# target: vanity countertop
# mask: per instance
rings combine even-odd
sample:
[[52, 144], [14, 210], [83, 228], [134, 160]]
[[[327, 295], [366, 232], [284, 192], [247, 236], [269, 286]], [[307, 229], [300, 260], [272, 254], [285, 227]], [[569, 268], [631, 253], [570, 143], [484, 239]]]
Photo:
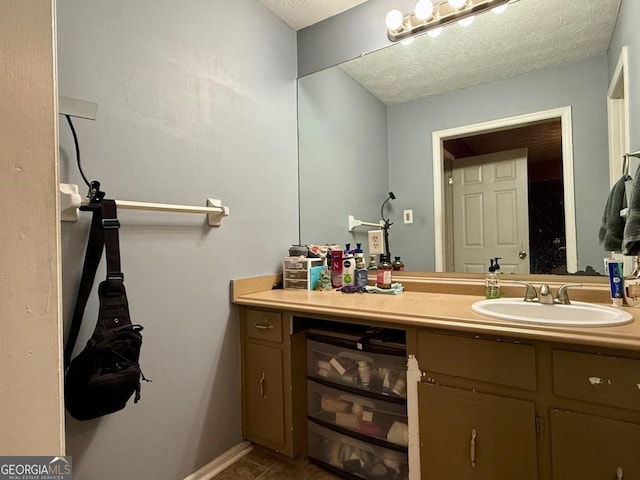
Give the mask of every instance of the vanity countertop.
[[494, 319], [472, 312], [471, 305], [484, 297], [476, 295], [406, 291], [398, 295], [382, 294], [345, 294], [337, 291], [273, 290], [263, 290], [236, 288], [236, 283], [244, 280], [235, 280], [234, 285], [234, 304], [289, 311], [301, 314], [323, 315], [361, 321], [374, 320], [383, 324], [412, 326], [495, 334], [569, 343], [640, 351], [640, 308], [621, 307], [633, 315], [634, 321], [626, 325], [603, 327], [554, 327], [519, 323]]

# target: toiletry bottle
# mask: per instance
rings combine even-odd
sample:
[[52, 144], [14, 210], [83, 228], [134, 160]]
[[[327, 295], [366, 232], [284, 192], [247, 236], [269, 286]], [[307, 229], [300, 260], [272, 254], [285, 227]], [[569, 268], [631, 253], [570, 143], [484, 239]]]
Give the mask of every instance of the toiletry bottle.
[[499, 279], [496, 273], [496, 268], [494, 263], [494, 259], [490, 259], [490, 265], [488, 269], [488, 273], [486, 279], [486, 293], [485, 295], [487, 299], [495, 299], [500, 297], [500, 290]]
[[392, 267], [394, 271], [404, 271], [404, 264], [401, 260], [401, 257], [396, 255], [395, 260], [392, 264]]
[[367, 286], [368, 276], [368, 271], [365, 267], [364, 258], [364, 254], [356, 251], [355, 262], [355, 285], [362, 288]]
[[369, 258], [368, 270], [371, 271], [376, 271], [378, 267], [377, 268], [377, 263], [375, 257], [377, 256], [373, 255], [369, 255], [370, 259]]
[[391, 289], [392, 277], [392, 266], [389, 262], [388, 257], [382, 256], [381, 262], [377, 270], [377, 287], [381, 289]]
[[340, 288], [342, 285], [342, 251], [337, 248], [331, 250], [331, 280], [333, 288]]
[[355, 285], [355, 265], [353, 253], [353, 250], [350, 249], [350, 245], [351, 244], [347, 243], [342, 258], [342, 286]]
[[627, 304], [632, 307], [638, 307], [640, 304], [640, 256], [637, 256], [635, 269], [631, 275], [625, 278], [624, 283], [624, 297]]
[[622, 306], [624, 301], [623, 274], [623, 262], [615, 257], [615, 252], [611, 251], [611, 257], [606, 261], [610, 287], [610, 296], [614, 306]]

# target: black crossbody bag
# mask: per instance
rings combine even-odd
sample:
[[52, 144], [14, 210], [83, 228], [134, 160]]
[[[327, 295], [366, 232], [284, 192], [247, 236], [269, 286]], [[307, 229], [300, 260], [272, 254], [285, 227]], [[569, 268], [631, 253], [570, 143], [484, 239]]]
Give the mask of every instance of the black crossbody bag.
[[[71, 416], [79, 420], [88, 420], [112, 413], [124, 408], [130, 397], [135, 394], [134, 404], [140, 399], [140, 379], [147, 381], [141, 371], [139, 361], [143, 326], [131, 324], [127, 298], [121, 270], [118, 232], [119, 226], [115, 201], [108, 199], [97, 199], [81, 209], [92, 211], [93, 216], [75, 309], [64, 353], [65, 375], [65, 405]], [[93, 333], [84, 349], [71, 361], [71, 356], [78, 336], [85, 309], [102, 255], [103, 247], [106, 253], [107, 272], [105, 280], [100, 283], [98, 288], [99, 304], [98, 319]]]

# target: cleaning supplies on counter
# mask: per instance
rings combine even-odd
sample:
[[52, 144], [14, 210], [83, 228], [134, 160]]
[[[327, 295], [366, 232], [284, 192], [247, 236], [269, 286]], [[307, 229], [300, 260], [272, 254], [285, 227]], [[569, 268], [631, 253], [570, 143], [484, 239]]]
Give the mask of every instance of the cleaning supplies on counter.
[[392, 279], [392, 266], [387, 256], [382, 256], [380, 265], [378, 266], [377, 273], [377, 277], [376, 285], [378, 289], [391, 289]]
[[624, 295], [625, 301], [629, 306], [636, 307], [640, 306], [640, 256], [636, 256], [636, 265], [631, 275], [625, 278], [624, 283]]
[[405, 267], [404, 263], [401, 261], [401, 257], [399, 256], [395, 256], [395, 259], [393, 263], [392, 262], [392, 267], [393, 271], [404, 271]]
[[348, 242], [342, 256], [342, 286], [351, 286], [355, 284], [355, 264], [353, 251], [350, 247]]
[[342, 270], [343, 268], [343, 254], [341, 249], [331, 249], [331, 279], [333, 288], [339, 288], [342, 286], [343, 276]]
[[623, 286], [623, 261], [615, 258], [615, 252], [611, 252], [611, 258], [606, 259], [607, 271], [609, 279], [610, 289], [610, 296], [614, 306], [622, 306], [624, 297]]
[[372, 271], [373, 272], [377, 271], [377, 263], [375, 257], [377, 257], [373, 254], [368, 256], [370, 257], [369, 258], [368, 271]]
[[485, 295], [486, 299], [495, 299], [500, 298], [500, 280], [498, 276], [499, 266], [498, 261], [501, 257], [497, 257], [494, 259], [490, 259], [490, 265], [488, 268], [488, 273], [486, 277], [486, 291]]
[[363, 288], [367, 286], [368, 276], [368, 271], [365, 266], [364, 253], [361, 247], [361, 243], [358, 243], [355, 252], [355, 285], [358, 287]]

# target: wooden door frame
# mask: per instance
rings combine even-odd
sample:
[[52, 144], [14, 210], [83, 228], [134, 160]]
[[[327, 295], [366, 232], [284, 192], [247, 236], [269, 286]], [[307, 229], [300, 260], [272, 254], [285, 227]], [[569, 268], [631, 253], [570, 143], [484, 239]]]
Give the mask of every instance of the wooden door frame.
[[[628, 88], [629, 83], [628, 74], [628, 46], [623, 46], [620, 53], [616, 67], [611, 79], [607, 93], [608, 130], [609, 140], [609, 165], [610, 187], [622, 176], [622, 156], [630, 151]], [[622, 146], [619, 141], [622, 136]]]
[[443, 272], [448, 260], [447, 253], [445, 197], [444, 152], [444, 141], [474, 135], [512, 129], [558, 118], [561, 122], [564, 200], [565, 220], [566, 253], [567, 271], [571, 273], [577, 272], [577, 238], [576, 233], [573, 152], [571, 106], [568, 106], [536, 112], [442, 130], [432, 132], [433, 165], [434, 225], [435, 271]]

